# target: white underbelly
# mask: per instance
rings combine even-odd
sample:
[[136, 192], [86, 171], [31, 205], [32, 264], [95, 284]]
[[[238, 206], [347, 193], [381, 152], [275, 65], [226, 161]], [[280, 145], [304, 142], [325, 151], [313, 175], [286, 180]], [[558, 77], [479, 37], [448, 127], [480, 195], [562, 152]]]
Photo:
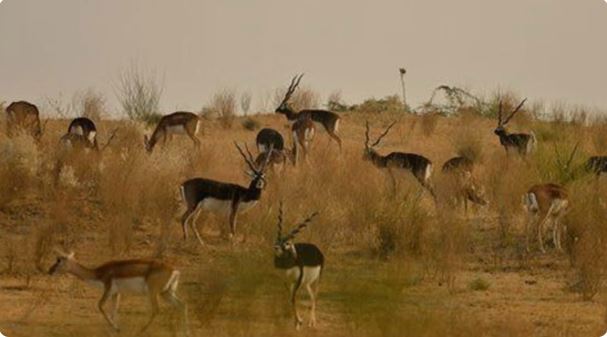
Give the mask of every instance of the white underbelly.
[[[231, 211], [232, 200], [222, 200], [211, 198], [206, 198], [199, 203], [198, 207], [202, 209], [207, 210], [214, 213], [223, 214], [229, 214]], [[250, 201], [248, 202], [241, 202], [238, 208], [239, 212], [245, 212], [254, 206], [258, 201]]]
[[112, 292], [124, 293], [145, 294], [148, 290], [148, 286], [146, 281], [144, 277], [132, 277], [130, 278], [122, 278], [114, 279], [112, 285]]
[[175, 125], [173, 126], [168, 126], [166, 129], [167, 132], [171, 134], [185, 134], [186, 132], [185, 127], [182, 125]]
[[[301, 286], [305, 286], [314, 282], [319, 279], [321, 271], [321, 266], [303, 266], [303, 272], [304, 274], [302, 279]], [[286, 274], [289, 281], [296, 282], [300, 275], [300, 271], [299, 267], [294, 267], [286, 270]]]

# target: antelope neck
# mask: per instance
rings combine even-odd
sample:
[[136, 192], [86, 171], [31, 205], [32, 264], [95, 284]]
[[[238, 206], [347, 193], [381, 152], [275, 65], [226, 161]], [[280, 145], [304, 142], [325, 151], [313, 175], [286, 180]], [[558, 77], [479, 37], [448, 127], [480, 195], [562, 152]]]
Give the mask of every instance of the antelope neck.
[[94, 270], [85, 267], [79, 263], [74, 261], [73, 261], [71, 266], [69, 270], [69, 272], [82, 280], [96, 280], [97, 276]]
[[384, 156], [382, 156], [372, 149], [370, 149], [369, 152], [369, 156], [371, 160], [376, 166], [381, 167], [385, 167], [387, 166], [387, 162]]

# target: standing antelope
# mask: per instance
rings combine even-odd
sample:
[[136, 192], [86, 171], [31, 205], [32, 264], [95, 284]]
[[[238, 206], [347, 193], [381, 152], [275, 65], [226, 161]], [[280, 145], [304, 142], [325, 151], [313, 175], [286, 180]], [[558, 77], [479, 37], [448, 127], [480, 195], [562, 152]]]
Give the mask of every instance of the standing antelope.
[[526, 101], [525, 98], [504, 121], [502, 117], [503, 104], [500, 100], [499, 104], [498, 117], [498, 123], [494, 133], [500, 138], [500, 143], [505, 149], [507, 154], [508, 152], [516, 150], [522, 157], [530, 153], [535, 149], [537, 142], [536, 138], [533, 132], [529, 133], [510, 133], [504, 128], [511, 119], [522, 107]]
[[203, 209], [224, 215], [228, 215], [230, 227], [230, 237], [235, 236], [236, 224], [236, 217], [238, 212], [244, 212], [253, 207], [260, 199], [261, 195], [266, 183], [264, 175], [264, 171], [268, 162], [268, 158], [260, 167], [256, 167], [251, 154], [247, 147], [248, 158], [236, 142], [235, 145], [249, 167], [251, 171], [246, 173], [251, 176], [251, 181], [248, 187], [244, 187], [236, 184], [221, 182], [209, 179], [201, 178], [196, 178], [185, 181], [180, 187], [182, 196], [187, 208], [181, 219], [184, 239], [188, 239], [187, 226], [189, 222], [200, 244], [205, 245], [195, 225], [197, 217]]
[[271, 146], [275, 151], [282, 151], [284, 148], [284, 139], [280, 132], [270, 128], [264, 128], [258, 132], [256, 138], [256, 142], [257, 148], [260, 153], [267, 152]]
[[293, 78], [282, 101], [275, 111], [277, 113], [285, 115], [289, 121], [292, 121], [309, 118], [314, 122], [321, 124], [328, 133], [330, 137], [336, 141], [341, 149], [342, 145], [342, 142], [340, 138], [337, 134], [340, 118], [336, 113], [325, 110], [303, 110], [296, 112], [290, 107], [288, 102], [294, 92], [298, 86], [304, 74], [302, 74]]
[[164, 143], [175, 134], [185, 134], [191, 139], [197, 148], [200, 146], [200, 142], [196, 136], [200, 130], [201, 119], [196, 114], [188, 112], [175, 112], [171, 114], [163, 116], [160, 120], [150, 138], [146, 134], [144, 137], [144, 144], [147, 151], [151, 153], [154, 147], [159, 140], [162, 139]]
[[570, 203], [567, 191], [563, 186], [556, 184], [549, 183], [532, 186], [522, 198], [523, 205], [527, 212], [529, 218], [525, 225], [526, 241], [526, 248], [529, 252], [529, 245], [530, 227], [536, 226], [537, 238], [541, 252], [545, 253], [543, 238], [544, 229], [550, 224], [552, 225], [553, 235], [553, 242], [556, 249], [562, 250], [561, 243], [562, 227], [560, 221], [569, 209]]
[[94, 123], [91, 119], [84, 117], [80, 117], [72, 120], [68, 128], [67, 134], [75, 134], [83, 136], [92, 144], [94, 148], [97, 148], [98, 146], [96, 137], [97, 131], [96, 127]]
[[15, 129], [21, 129], [26, 131], [37, 140], [42, 136], [42, 130], [39, 115], [39, 110], [35, 105], [25, 101], [16, 101], [18, 102], [13, 102], [6, 108], [7, 118], [7, 135], [10, 137]]
[[314, 138], [316, 131], [315, 125], [308, 114], [308, 117], [302, 118], [297, 120], [292, 126], [293, 148], [293, 163], [296, 165], [299, 151], [298, 148], [301, 147], [303, 153], [304, 159], [306, 159], [309, 151], [311, 142]]
[[487, 205], [487, 201], [483, 198], [482, 193], [477, 186], [473, 176], [474, 162], [469, 158], [461, 156], [457, 156], [450, 159], [443, 164], [442, 169], [443, 173], [451, 176], [454, 180], [455, 186], [456, 201], [459, 203], [463, 203], [465, 212], [467, 213], [468, 205], [468, 200], [479, 205]]
[[396, 184], [392, 172], [392, 168], [409, 170], [420, 183], [424, 187], [429, 191], [435, 199], [435, 194], [430, 183], [430, 178], [432, 174], [432, 162], [425, 157], [417, 154], [398, 152], [393, 152], [384, 156], [376, 152], [375, 148], [388, 133], [389, 131], [397, 122], [394, 122], [383, 132], [373, 144], [369, 145], [370, 141], [369, 134], [370, 130], [368, 121], [366, 122], [365, 143], [365, 148], [363, 156], [363, 160], [371, 161], [377, 168], [387, 168], [393, 181], [394, 187]]
[[[49, 270], [50, 275], [62, 272], [71, 274], [91, 285], [102, 288], [104, 292], [98, 303], [98, 308], [105, 319], [115, 331], [120, 331], [116, 321], [121, 294], [132, 293], [149, 296], [152, 307], [152, 315], [141, 331], [145, 331], [152, 323], [159, 311], [158, 297], [160, 296], [172, 305], [174, 309], [181, 311], [182, 317], [182, 327], [184, 334], [188, 336], [187, 306], [176, 294], [180, 276], [180, 272], [169, 264], [156, 260], [148, 260], [144, 259], [111, 261], [92, 269], [85, 267], [76, 261], [73, 252], [69, 254], [60, 254], [55, 263]], [[112, 313], [111, 317], [104, 311], [104, 305], [110, 297], [112, 301]]]
[[305, 287], [310, 297], [311, 302], [309, 327], [316, 327], [316, 308], [319, 285], [321, 275], [324, 268], [324, 255], [316, 245], [309, 243], [293, 243], [293, 240], [297, 234], [307, 226], [319, 212], [314, 212], [287, 235], [283, 237], [282, 233], [283, 211], [281, 202], [279, 211], [277, 228], [278, 227], [277, 237], [274, 247], [275, 254], [274, 261], [274, 266], [278, 269], [285, 270], [290, 293], [290, 298], [294, 314], [296, 330], [300, 328], [303, 322], [297, 310], [296, 299], [298, 288]]

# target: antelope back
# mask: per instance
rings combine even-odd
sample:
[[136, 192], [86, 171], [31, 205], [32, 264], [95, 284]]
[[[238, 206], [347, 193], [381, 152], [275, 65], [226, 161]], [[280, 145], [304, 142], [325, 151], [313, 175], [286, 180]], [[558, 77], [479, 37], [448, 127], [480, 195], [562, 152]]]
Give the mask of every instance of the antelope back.
[[284, 148], [284, 139], [280, 133], [280, 132], [270, 128], [264, 128], [257, 133], [256, 140], [256, 144], [259, 152], [264, 152], [268, 151], [271, 146], [275, 150], [282, 151]]
[[39, 111], [36, 105], [30, 103], [25, 101], [18, 101], [10, 104], [6, 109], [7, 117], [7, 121], [9, 125], [21, 127], [26, 129], [36, 137], [40, 136], [42, 132], [40, 122], [39, 115]]
[[84, 136], [92, 143], [96, 144], [96, 127], [93, 121], [88, 118], [84, 117], [80, 117], [73, 120], [69, 125], [67, 133], [78, 134]]
[[[554, 201], [557, 201], [559, 208], [563, 206], [569, 206], [569, 200], [568, 193], [564, 187], [560, 185], [556, 184], [549, 183], [545, 184], [535, 185], [530, 188], [527, 193], [527, 199], [530, 201], [534, 201], [535, 202], [528, 205], [534, 204], [537, 209], [542, 212], [547, 212], [553, 204]], [[562, 201], [567, 201], [566, 203], [562, 203]]]

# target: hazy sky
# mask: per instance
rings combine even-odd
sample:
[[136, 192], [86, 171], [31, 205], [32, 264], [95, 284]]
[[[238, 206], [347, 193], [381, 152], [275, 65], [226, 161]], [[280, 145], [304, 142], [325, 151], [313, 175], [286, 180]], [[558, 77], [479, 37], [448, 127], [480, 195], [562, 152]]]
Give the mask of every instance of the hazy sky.
[[303, 83], [317, 89], [324, 97], [339, 89], [350, 104], [371, 96], [380, 97], [401, 92], [397, 69], [401, 65], [408, 69], [407, 86], [410, 103], [414, 106], [427, 99], [432, 89], [440, 84], [456, 84], [482, 93], [498, 88], [511, 89], [530, 98], [607, 108], [607, 3], [603, 0], [379, 0], [375, 1], [341, 0], [220, 0], [216, 1], [180, 0], [4, 0], [0, 5], [0, 100], [27, 99], [42, 105], [45, 97], [70, 97], [75, 91], [92, 87], [106, 94], [111, 104], [115, 105], [114, 89], [120, 70], [135, 62], [164, 78], [163, 108], [167, 113], [177, 109], [198, 110], [218, 88], [231, 87], [254, 92], [254, 108], [262, 94], [287, 83], [295, 72], [306, 72]]

